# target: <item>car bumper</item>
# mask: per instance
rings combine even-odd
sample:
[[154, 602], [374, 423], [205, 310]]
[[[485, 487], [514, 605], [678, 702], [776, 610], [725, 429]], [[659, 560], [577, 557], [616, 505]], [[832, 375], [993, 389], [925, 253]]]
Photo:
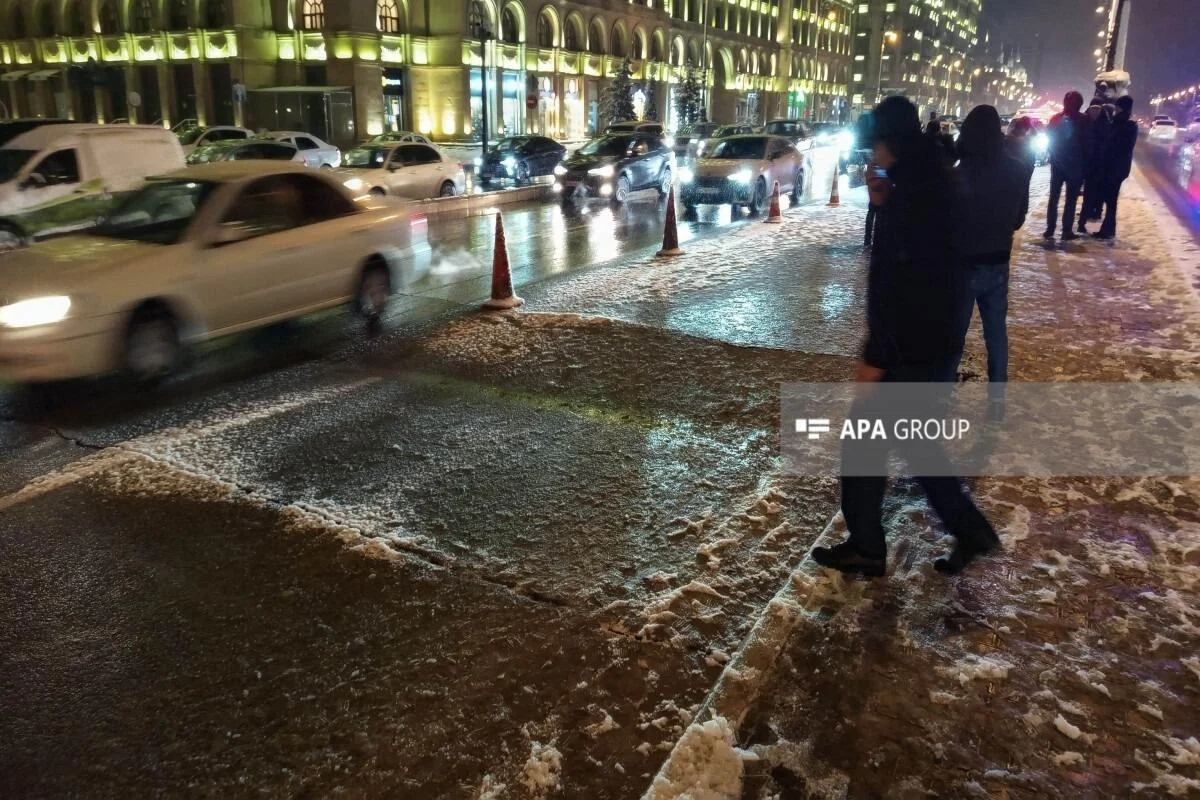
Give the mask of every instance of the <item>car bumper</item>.
[[47, 382], [100, 375], [113, 371], [117, 362], [118, 338], [116, 330], [98, 319], [77, 321], [73, 324], [44, 326], [24, 329], [0, 329], [0, 381], [20, 383]]
[[686, 205], [749, 203], [753, 198], [753, 184], [744, 184], [730, 181], [726, 181], [723, 185], [692, 183], [685, 184], [680, 191], [680, 201]]
[[567, 195], [611, 198], [615, 188], [616, 177], [603, 177], [591, 175], [580, 176], [568, 174], [557, 178], [554, 185], [554, 192]]

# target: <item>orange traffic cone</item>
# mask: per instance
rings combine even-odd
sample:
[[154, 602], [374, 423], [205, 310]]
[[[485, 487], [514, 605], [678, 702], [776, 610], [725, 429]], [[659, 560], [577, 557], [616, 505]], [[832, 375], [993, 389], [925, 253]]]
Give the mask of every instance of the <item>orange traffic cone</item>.
[[497, 212], [496, 219], [491, 298], [482, 305], [484, 310], [507, 310], [519, 307], [525, 303], [523, 299], [515, 295], [512, 280], [502, 219], [502, 215]]
[[679, 247], [674, 189], [672, 185], [667, 200], [667, 212], [662, 249], [655, 255], [660, 258], [673, 257], [683, 255], [685, 251]]
[[780, 186], [777, 180], [774, 183], [768, 215], [764, 222], [778, 224], [782, 223], [782, 217], [780, 203]]
[[840, 176], [837, 170], [835, 169], [830, 199], [828, 205], [832, 207], [840, 206], [840, 196], [839, 192]]

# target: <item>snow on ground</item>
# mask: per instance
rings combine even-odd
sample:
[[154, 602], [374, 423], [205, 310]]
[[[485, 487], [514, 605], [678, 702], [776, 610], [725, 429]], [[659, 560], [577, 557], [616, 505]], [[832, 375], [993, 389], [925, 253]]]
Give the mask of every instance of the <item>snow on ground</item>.
[[733, 733], [727, 721], [720, 718], [689, 726], [676, 746], [669, 761], [669, 771], [656, 777], [643, 800], [734, 800], [740, 795], [744, 754], [734, 747]]

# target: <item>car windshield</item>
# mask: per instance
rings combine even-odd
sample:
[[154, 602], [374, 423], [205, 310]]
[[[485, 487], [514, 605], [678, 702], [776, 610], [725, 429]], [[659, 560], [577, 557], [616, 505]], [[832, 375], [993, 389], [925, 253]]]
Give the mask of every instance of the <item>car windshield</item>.
[[227, 146], [219, 144], [212, 144], [200, 147], [187, 156], [186, 161], [187, 164], [198, 164], [228, 160], [234, 149]]
[[501, 139], [495, 146], [495, 149], [502, 152], [513, 151], [518, 149], [530, 141], [528, 137], [509, 137]]
[[383, 167], [391, 151], [390, 147], [357, 147], [344, 154], [341, 167], [367, 169], [375, 169]]
[[139, 190], [129, 195], [93, 233], [106, 237], [166, 245], [178, 242], [186, 229], [216, 187], [215, 183], [177, 179], [150, 180]]
[[185, 146], [195, 144], [207, 129], [201, 128], [192, 128], [179, 133], [178, 136], [181, 144]]
[[765, 128], [766, 132], [776, 135], [791, 137], [798, 137], [803, 136], [805, 132], [802, 124], [797, 122], [792, 122], [782, 121], [769, 123]]
[[737, 138], [725, 140], [719, 143], [712, 153], [710, 158], [719, 159], [744, 160], [760, 160], [765, 157], [766, 139], [762, 138]]
[[1170, 127], [1176, 127], [1176, 122], [1169, 120], [1160, 120], [1158, 123], [1159, 126]]
[[0, 183], [5, 183], [14, 179], [21, 168], [35, 156], [37, 151], [18, 149], [0, 148]]
[[625, 155], [633, 141], [633, 137], [626, 135], [614, 135], [612, 136], [603, 136], [588, 143], [579, 150], [580, 154], [586, 156], [616, 156]]
[[716, 129], [712, 136], [715, 138], [722, 138], [735, 135], [738, 133], [738, 128], [734, 126], [724, 126]]

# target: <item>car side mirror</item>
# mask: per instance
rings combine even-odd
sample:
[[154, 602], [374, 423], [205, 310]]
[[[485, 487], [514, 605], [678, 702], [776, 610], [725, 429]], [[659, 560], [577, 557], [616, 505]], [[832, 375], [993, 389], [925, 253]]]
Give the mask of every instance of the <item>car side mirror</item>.
[[243, 224], [234, 222], [228, 222], [219, 224], [209, 245], [213, 247], [220, 247], [242, 242], [252, 237], [252, 231]]

